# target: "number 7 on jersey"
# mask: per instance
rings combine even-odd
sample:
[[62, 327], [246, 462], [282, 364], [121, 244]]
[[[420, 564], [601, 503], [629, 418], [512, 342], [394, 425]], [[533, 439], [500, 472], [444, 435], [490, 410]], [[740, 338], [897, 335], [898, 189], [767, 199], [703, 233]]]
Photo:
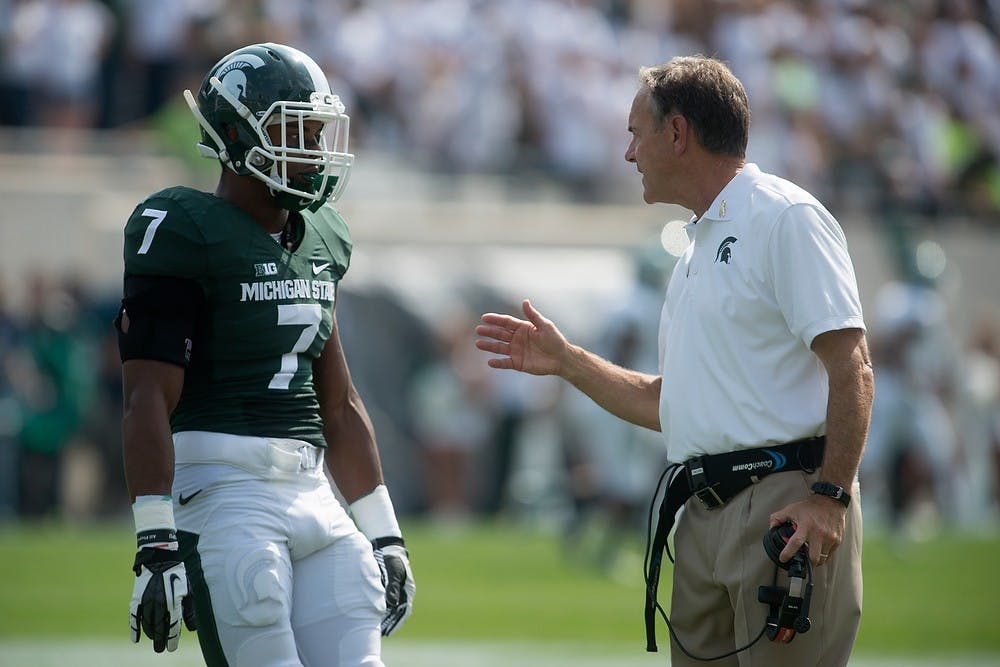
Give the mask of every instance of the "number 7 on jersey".
[[148, 217], [152, 219], [144, 234], [142, 242], [137, 251], [137, 255], [142, 255], [147, 253], [150, 247], [158, 227], [164, 221], [167, 211], [159, 209], [147, 208], [142, 211], [142, 217]]
[[305, 325], [305, 328], [290, 351], [282, 356], [280, 369], [271, 379], [268, 388], [285, 390], [289, 389], [292, 378], [298, 370], [299, 364], [298, 354], [308, 350], [316, 336], [322, 319], [322, 311], [319, 304], [287, 304], [277, 306], [278, 314], [277, 324], [281, 326], [286, 325]]

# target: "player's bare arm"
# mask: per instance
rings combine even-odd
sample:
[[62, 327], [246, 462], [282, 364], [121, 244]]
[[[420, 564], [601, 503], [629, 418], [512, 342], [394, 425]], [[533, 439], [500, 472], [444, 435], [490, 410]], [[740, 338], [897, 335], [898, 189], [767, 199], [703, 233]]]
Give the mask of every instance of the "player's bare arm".
[[169, 418], [179, 400], [184, 378], [184, 369], [173, 364], [153, 360], [131, 359], [123, 363], [124, 408], [123, 427], [123, 454], [126, 480], [131, 498], [146, 495], [170, 495], [174, 471], [174, 457]]
[[324, 436], [328, 445], [326, 460], [333, 479], [349, 504], [350, 513], [360, 531], [371, 541], [385, 588], [386, 611], [381, 624], [381, 633], [386, 637], [402, 626], [411, 613], [415, 592], [415, 584], [409, 558], [388, 490], [384, 484], [374, 430], [371, 420], [351, 378], [334, 316], [331, 333], [320, 356], [313, 364], [314, 381], [324, 425]]
[[324, 425], [324, 436], [328, 444], [326, 459], [332, 476], [348, 502], [352, 502], [369, 493], [383, 482], [380, 462], [373, 425], [362, 400], [353, 384], [340, 340], [335, 317], [332, 331], [319, 358], [313, 364], [314, 382]]
[[558, 328], [531, 305], [530, 301], [524, 299], [522, 307], [526, 320], [502, 314], [488, 313], [482, 316], [482, 324], [476, 327], [476, 334], [482, 338], [476, 341], [477, 348], [500, 356], [487, 360], [490, 367], [515, 370], [536, 375], [556, 375], [568, 381], [606, 410], [623, 420], [655, 430], [660, 430], [659, 407], [660, 377], [623, 368], [576, 345], [569, 343]]
[[178, 645], [182, 617], [190, 631], [196, 626], [186, 569], [178, 554], [178, 545], [170, 497], [174, 473], [174, 452], [169, 419], [180, 397], [184, 378], [184, 368], [165, 362], [142, 359], [130, 359], [123, 362], [124, 415], [123, 420], [123, 458], [126, 482], [133, 504], [138, 549], [133, 566], [136, 577], [130, 607], [130, 636], [133, 643], [138, 643], [142, 634], [150, 638], [155, 652], [174, 651]]
[[[861, 460], [869, 422], [874, 388], [873, 373], [864, 333], [861, 329], [845, 329], [823, 333], [815, 338], [811, 347], [825, 367], [829, 378], [829, 395], [827, 413], [827, 441], [820, 478], [850, 491]], [[811, 560], [817, 565], [822, 565], [841, 543], [845, 527], [845, 507], [834, 499], [815, 493], [804, 501], [786, 507], [771, 516], [771, 528], [787, 520], [798, 524], [798, 530], [782, 553], [782, 558], [791, 557], [803, 542], [808, 542]]]

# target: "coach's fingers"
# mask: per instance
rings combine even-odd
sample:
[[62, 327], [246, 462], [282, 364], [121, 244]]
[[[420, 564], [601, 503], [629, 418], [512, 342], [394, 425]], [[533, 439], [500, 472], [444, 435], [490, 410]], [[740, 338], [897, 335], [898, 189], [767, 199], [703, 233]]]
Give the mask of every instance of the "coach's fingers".
[[487, 361], [488, 366], [492, 368], [512, 370], [514, 369], [513, 362], [510, 357], [489, 358]]
[[476, 335], [509, 343], [513, 336], [512, 330], [498, 326], [484, 325], [478, 325], [475, 329]]
[[816, 547], [810, 550], [810, 560], [813, 566], [818, 567], [825, 565], [835, 550], [837, 546], [826, 546], [824, 547]]
[[489, 366], [497, 368], [509, 368], [511, 363], [510, 354], [510, 344], [508, 343], [489, 339], [483, 340], [475, 340], [475, 345], [478, 349], [492, 354], [501, 355], [501, 357], [491, 358], [487, 360]]
[[539, 328], [547, 326], [552, 327], [552, 322], [543, 316], [540, 311], [539, 311], [532, 306], [529, 299], [524, 299], [522, 303], [522, 309], [525, 315], [532, 324]]
[[509, 331], [515, 331], [521, 326], [528, 323], [523, 320], [509, 315], [489, 312], [482, 315], [481, 320], [484, 324]]
[[801, 516], [797, 509], [797, 504], [793, 504], [775, 512], [770, 515], [769, 525], [771, 529], [790, 521], [795, 531], [788, 540], [779, 555], [779, 560], [784, 563], [789, 561], [805, 544], [808, 548], [808, 531], [803, 522], [803, 518], [807, 524], [809, 518]]
[[796, 531], [786, 544], [784, 549], [779, 553], [779, 560], [784, 563], [789, 562], [802, 547], [804, 545], [808, 548], [808, 544], [802, 531]]
[[508, 343], [494, 340], [483, 339], [475, 340], [475, 346], [479, 349], [483, 351], [495, 354], [509, 354], [510, 348], [510, 344]]
[[809, 545], [809, 554], [810, 560], [814, 566], [821, 566], [827, 563], [830, 558], [840, 545], [841, 538], [835, 534], [817, 529], [811, 534], [812, 539]]

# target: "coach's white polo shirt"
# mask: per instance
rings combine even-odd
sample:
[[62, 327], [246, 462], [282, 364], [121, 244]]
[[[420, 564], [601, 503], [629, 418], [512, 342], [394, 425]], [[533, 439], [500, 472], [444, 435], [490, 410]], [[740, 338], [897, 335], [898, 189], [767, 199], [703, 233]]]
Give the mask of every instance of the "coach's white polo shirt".
[[771, 445], [825, 433], [828, 378], [821, 362], [809, 348], [814, 337], [829, 330], [864, 327], [856, 279], [842, 229], [830, 213], [810, 194], [789, 182], [760, 171], [755, 164], [748, 164], [719, 194], [706, 214], [686, 227], [692, 242], [676, 265], [668, 285], [659, 334], [662, 379], [660, 418], [670, 461], [681, 462], [693, 456]]

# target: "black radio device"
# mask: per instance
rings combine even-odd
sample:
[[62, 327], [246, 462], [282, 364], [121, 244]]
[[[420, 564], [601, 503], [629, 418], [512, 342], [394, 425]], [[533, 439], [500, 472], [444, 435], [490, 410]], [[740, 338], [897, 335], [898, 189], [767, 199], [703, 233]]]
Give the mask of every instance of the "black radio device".
[[766, 622], [766, 634], [770, 640], [782, 643], [791, 642], [797, 633], [805, 633], [810, 629], [809, 608], [813, 584], [807, 548], [804, 544], [788, 562], [781, 562], [779, 556], [796, 529], [792, 523], [787, 522], [770, 530], [763, 539], [763, 545], [766, 553], [777, 566], [788, 571], [789, 583], [788, 588], [775, 585], [776, 581], [770, 586], [760, 586], [758, 593], [758, 601], [769, 605], [769, 613]]

